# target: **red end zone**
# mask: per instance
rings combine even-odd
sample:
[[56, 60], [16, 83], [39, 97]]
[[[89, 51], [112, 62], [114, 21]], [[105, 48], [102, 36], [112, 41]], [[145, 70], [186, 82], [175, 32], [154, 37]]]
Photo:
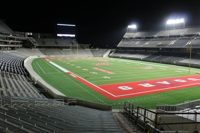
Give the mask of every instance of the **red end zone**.
[[172, 90], [175, 90], [187, 88], [195, 86], [200, 86], [200, 75], [188, 76], [176, 78], [167, 78], [156, 80], [150, 80], [135, 82], [126, 83], [116, 84], [103, 85], [97, 86], [79, 76], [78, 76], [71, 72], [68, 73], [68, 74], [77, 80], [81, 82], [92, 89], [100, 93], [106, 97], [111, 100], [116, 100], [124, 98], [129, 98], [138, 96], [142, 96], [144, 95], [157, 93], [164, 92]]
[[127, 98], [145, 95], [150, 94], [158, 93], [161, 92], [165, 92], [171, 90], [175, 90], [187, 88], [195, 86], [200, 86], [200, 76], [198, 75], [194, 75], [196, 76], [188, 76], [177, 78], [168, 78], [157, 80], [150, 80], [137, 82], [125, 83], [119, 84], [101, 85], [100, 87], [116, 96], [117, 97], [108, 97], [111, 99], [115, 100], [123, 98]]

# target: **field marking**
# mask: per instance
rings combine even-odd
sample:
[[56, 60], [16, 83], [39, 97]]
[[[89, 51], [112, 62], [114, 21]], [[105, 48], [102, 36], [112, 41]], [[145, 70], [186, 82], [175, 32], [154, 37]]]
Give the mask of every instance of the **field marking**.
[[114, 97], [115, 97], [117, 96], [109, 92], [98, 86], [97, 86], [94, 84], [81, 77], [76, 74], [75, 74], [64, 68], [51, 61], [48, 62], [50, 63], [62, 71], [69, 74], [70, 73], [74, 74], [72, 75], [76, 77], [77, 77], [82, 80], [86, 82], [87, 83], [88, 83], [96, 88], [98, 88], [100, 90], [105, 92], [110, 95]]
[[97, 74], [97, 72], [88, 72], [92, 74]]
[[103, 76], [104, 79], [110, 79], [110, 77], [108, 76]]
[[66, 73], [69, 72], [70, 72], [70, 71], [62, 67], [51, 61], [48, 62], [62, 71]]
[[98, 67], [93, 67], [93, 69], [103, 72], [108, 74], [112, 74], [114, 73], [108, 70], [103, 69]]
[[[50, 60], [45, 58], [41, 58], [44, 60], [48, 62], [48, 63], [45, 62], [47, 65], [54, 69], [59, 73], [62, 73], [55, 67], [54, 67], [51, 65], [49, 63]], [[49, 74], [49, 72], [46, 72], [46, 74]]]
[[42, 68], [38, 62], [36, 62], [36, 63], [40, 69], [45, 75], [46, 73], [43, 68]]

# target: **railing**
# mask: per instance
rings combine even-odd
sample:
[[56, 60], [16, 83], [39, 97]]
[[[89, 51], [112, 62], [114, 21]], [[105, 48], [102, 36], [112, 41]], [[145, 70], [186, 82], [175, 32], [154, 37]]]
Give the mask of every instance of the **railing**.
[[139, 127], [146, 132], [149, 131], [147, 132], [151, 131], [157, 133], [161, 133], [165, 131], [171, 131], [169, 132], [178, 131], [187, 131], [191, 132], [196, 131], [200, 129], [200, 120], [197, 119], [200, 117], [200, 113], [194, 112], [166, 112], [162, 111], [158, 112], [154, 111], [141, 107], [135, 107], [133, 104], [129, 103], [125, 103], [124, 106], [124, 110], [123, 112], [128, 119], [134, 123], [132, 124], [134, 124]]

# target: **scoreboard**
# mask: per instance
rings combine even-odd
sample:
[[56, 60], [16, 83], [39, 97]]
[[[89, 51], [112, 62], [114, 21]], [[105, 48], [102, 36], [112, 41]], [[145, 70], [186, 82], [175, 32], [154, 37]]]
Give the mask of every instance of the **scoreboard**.
[[76, 35], [76, 25], [74, 24], [66, 24], [58, 23], [56, 27], [57, 35], [59, 37], [70, 37], [74, 38]]

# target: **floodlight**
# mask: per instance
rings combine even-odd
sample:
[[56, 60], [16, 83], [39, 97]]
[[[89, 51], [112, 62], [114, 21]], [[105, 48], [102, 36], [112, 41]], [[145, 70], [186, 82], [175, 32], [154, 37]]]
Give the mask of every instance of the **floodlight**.
[[130, 24], [132, 25], [128, 25], [128, 29], [135, 29], [136, 30], [137, 29], [137, 25], [135, 24]]
[[75, 34], [57, 34], [58, 37], [75, 37]]
[[71, 24], [66, 24], [58, 23], [57, 26], [64, 26], [75, 27], [77, 25]]
[[184, 18], [180, 18], [178, 19], [169, 19], [166, 21], [166, 25], [171, 25], [184, 24], [185, 23], [185, 19]]

